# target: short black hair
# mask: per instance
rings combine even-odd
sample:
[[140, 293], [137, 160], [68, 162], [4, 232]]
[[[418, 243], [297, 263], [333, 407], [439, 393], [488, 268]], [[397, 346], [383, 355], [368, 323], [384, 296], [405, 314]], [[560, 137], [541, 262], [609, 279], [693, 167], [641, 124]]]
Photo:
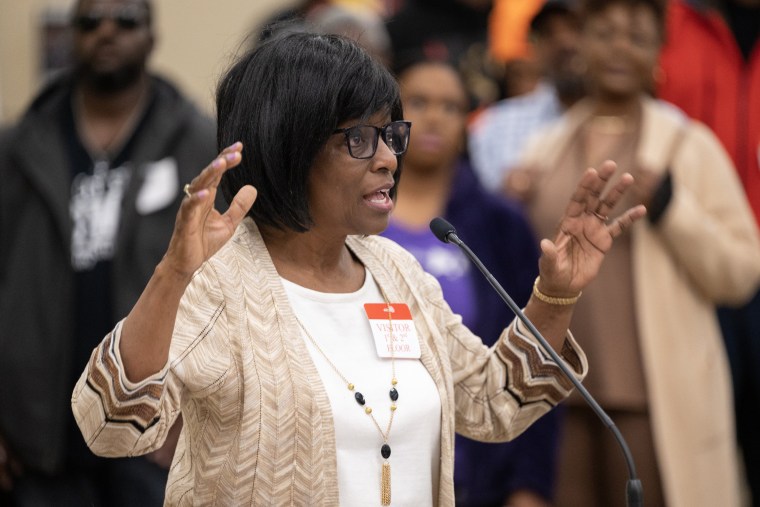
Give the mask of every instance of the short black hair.
[[[393, 121], [403, 119], [402, 107], [397, 83], [389, 71], [352, 40], [341, 36], [301, 32], [285, 34], [268, 40], [250, 51], [237, 61], [220, 81], [216, 96], [217, 118], [217, 141], [220, 149], [240, 140], [245, 145], [241, 165], [223, 175], [221, 190], [228, 204], [240, 188], [249, 183], [258, 189], [258, 197], [249, 214], [258, 224], [302, 232], [308, 230], [313, 223], [308, 198], [309, 175], [315, 158], [339, 124], [352, 119], [363, 120], [379, 112], [387, 112]], [[401, 156], [394, 176], [397, 184], [401, 173]], [[390, 193], [395, 198], [396, 184]]]
[[555, 17], [559, 17], [567, 19], [574, 23], [577, 23], [577, 16], [575, 7], [575, 3], [568, 0], [546, 0], [529, 22], [530, 34], [540, 36], [545, 33], [549, 20]]
[[458, 70], [457, 63], [447, 48], [443, 45], [426, 45], [409, 47], [395, 53], [393, 59], [392, 70], [397, 79], [407, 70], [420, 64], [433, 63], [437, 63], [450, 66]]
[[666, 8], [664, 0], [585, 0], [581, 2], [580, 14], [583, 24], [588, 20], [589, 16], [597, 14], [604, 11], [609, 7], [613, 5], [620, 5], [632, 9], [640, 7], [648, 8], [654, 16], [657, 24], [656, 28], [661, 38], [664, 37]]

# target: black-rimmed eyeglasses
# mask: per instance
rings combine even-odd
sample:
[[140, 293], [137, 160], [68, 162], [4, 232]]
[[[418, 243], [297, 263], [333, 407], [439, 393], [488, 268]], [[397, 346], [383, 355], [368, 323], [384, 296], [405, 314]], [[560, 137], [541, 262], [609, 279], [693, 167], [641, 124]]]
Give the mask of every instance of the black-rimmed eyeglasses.
[[344, 133], [349, 153], [355, 159], [368, 159], [373, 157], [376, 152], [380, 136], [392, 153], [397, 156], [403, 154], [407, 149], [410, 135], [411, 121], [395, 121], [380, 127], [369, 125], [359, 125], [334, 130], [332, 134]]

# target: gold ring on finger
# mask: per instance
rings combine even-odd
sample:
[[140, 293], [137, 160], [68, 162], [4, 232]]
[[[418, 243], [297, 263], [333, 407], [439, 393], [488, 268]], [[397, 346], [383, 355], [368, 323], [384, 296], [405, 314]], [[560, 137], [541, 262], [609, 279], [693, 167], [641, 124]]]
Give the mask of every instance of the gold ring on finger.
[[184, 185], [183, 190], [184, 192], [187, 197], [191, 197], [190, 184], [188, 183]]
[[595, 211], [591, 213], [602, 221], [606, 223], [609, 219], [610, 218], [606, 215], [603, 215]]

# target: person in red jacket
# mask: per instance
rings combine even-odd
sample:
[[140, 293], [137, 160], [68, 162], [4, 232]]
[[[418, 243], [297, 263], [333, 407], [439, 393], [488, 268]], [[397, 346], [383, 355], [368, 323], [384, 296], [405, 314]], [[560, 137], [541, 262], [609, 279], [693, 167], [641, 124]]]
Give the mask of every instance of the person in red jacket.
[[[760, 111], [760, 0], [671, 0], [667, 20], [667, 42], [661, 54], [660, 66], [662, 71], [657, 77], [658, 96], [677, 105], [688, 114], [711, 127], [732, 158], [760, 227]], [[760, 505], [760, 436], [756, 431], [758, 421], [753, 412], [760, 399], [760, 292], [745, 308], [720, 310], [721, 323], [732, 368], [734, 384], [738, 436], [746, 466], [747, 477], [755, 505]]]

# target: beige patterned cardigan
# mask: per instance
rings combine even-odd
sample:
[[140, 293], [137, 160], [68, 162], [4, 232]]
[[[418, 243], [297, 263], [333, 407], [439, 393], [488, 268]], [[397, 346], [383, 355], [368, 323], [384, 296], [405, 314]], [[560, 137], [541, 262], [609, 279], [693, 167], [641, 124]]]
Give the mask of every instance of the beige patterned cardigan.
[[[102, 456], [135, 456], [159, 448], [180, 411], [185, 422], [168, 479], [166, 501], [167, 505], [338, 505], [338, 488], [334, 431], [329, 400], [303, 340], [280, 279], [254, 222], [245, 218], [233, 238], [197, 272], [183, 296], [175, 326], [168, 364], [161, 372], [135, 385], [124, 378], [119, 351], [120, 323], [95, 350], [73, 393], [73, 412], [90, 449]], [[571, 385], [554, 362], [513, 325], [490, 350], [449, 310], [436, 279], [425, 273], [411, 255], [388, 239], [373, 236], [348, 238], [347, 243], [391, 300], [409, 304], [421, 342], [422, 362], [437, 385], [441, 406], [441, 461], [438, 497], [439, 505], [453, 506], [453, 455], [455, 430], [476, 440], [503, 441], [513, 438], [569, 394]], [[562, 355], [580, 379], [587, 371], [586, 357], [568, 332]]]

